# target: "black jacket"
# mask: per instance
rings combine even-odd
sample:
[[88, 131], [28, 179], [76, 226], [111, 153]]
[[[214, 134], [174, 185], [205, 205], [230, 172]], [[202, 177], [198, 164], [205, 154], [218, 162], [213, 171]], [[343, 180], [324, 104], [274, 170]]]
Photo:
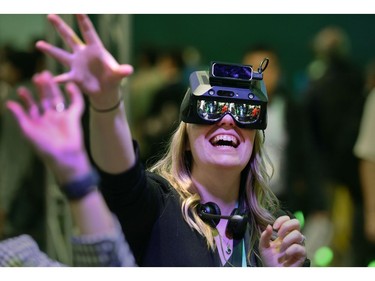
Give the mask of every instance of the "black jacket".
[[[205, 267], [222, 266], [217, 250], [213, 251], [208, 248], [205, 238], [190, 227], [182, 217], [181, 204], [179, 195], [173, 187], [162, 177], [145, 171], [141, 163], [137, 161], [134, 167], [124, 173], [113, 175], [100, 171], [102, 179], [101, 184], [101, 189], [107, 203], [112, 211], [117, 215], [126, 237], [139, 266], [194, 267]], [[261, 262], [254, 255], [250, 258], [252, 266], [260, 266]]]

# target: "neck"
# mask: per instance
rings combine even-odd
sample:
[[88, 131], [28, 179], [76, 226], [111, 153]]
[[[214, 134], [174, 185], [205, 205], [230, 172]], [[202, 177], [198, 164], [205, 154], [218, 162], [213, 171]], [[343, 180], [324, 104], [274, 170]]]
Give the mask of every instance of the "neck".
[[201, 169], [197, 169], [197, 171], [193, 170], [192, 175], [193, 182], [201, 198], [201, 202], [214, 202], [220, 207], [222, 215], [229, 215], [236, 206], [238, 199], [239, 192], [240, 186], [240, 173], [233, 174], [233, 172], [223, 171], [223, 169], [220, 169], [219, 173], [209, 173], [209, 171]]

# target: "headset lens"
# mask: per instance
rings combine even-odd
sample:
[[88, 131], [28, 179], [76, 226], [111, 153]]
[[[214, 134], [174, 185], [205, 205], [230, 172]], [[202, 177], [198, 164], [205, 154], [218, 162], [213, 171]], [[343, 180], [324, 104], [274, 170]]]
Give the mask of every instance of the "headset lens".
[[257, 105], [244, 103], [232, 102], [221, 102], [213, 100], [197, 100], [197, 113], [203, 120], [212, 121], [214, 122], [220, 120], [224, 115], [228, 113], [232, 115], [234, 119], [240, 123], [245, 124], [251, 124], [257, 122], [259, 119], [261, 111], [261, 105]]

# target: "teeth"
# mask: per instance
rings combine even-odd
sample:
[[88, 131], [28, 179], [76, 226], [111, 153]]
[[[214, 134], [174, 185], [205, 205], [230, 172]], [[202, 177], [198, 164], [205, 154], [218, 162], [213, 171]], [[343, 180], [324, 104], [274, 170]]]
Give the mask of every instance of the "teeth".
[[211, 141], [212, 144], [214, 145], [218, 145], [219, 142], [223, 142], [230, 143], [233, 147], [237, 147], [238, 146], [238, 142], [236, 138], [234, 136], [230, 135], [216, 135]]

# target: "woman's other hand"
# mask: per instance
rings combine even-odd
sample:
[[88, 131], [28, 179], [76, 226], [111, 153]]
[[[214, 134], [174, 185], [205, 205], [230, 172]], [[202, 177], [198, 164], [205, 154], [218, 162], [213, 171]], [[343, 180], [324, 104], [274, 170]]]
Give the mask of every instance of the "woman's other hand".
[[[306, 250], [304, 244], [305, 238], [300, 231], [300, 225], [297, 219], [291, 219], [287, 216], [281, 216], [274, 221], [273, 227], [268, 225], [265, 231], [261, 235], [259, 246], [260, 253], [264, 266], [271, 266], [275, 267], [288, 266], [302, 266], [306, 258]], [[274, 239], [273, 233], [276, 230], [278, 238]]]

